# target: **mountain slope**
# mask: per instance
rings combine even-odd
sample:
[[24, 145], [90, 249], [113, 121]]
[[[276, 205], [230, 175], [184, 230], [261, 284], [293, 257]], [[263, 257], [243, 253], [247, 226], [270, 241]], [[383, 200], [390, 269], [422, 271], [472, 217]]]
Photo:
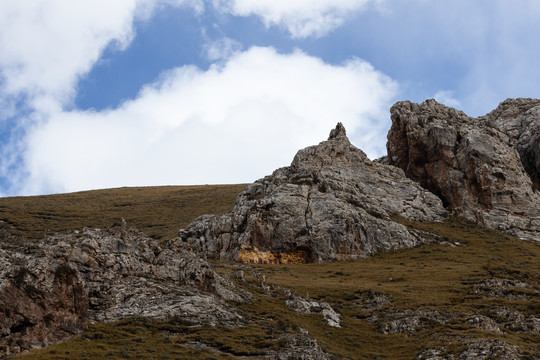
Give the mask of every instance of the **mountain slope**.
[[0, 198], [0, 220], [12, 227], [11, 233], [30, 239], [42, 239], [44, 234], [84, 228], [99, 228], [108, 227], [124, 218], [130, 224], [134, 224], [140, 231], [157, 240], [169, 239], [177, 236], [179, 229], [186, 226], [198, 216], [204, 214], [221, 214], [230, 210], [238, 193], [244, 189], [246, 185], [234, 185], [176, 186], [121, 188], [43, 196]]
[[[467, 359], [536, 359], [540, 354], [540, 309], [538, 299], [540, 295], [540, 247], [537, 243], [525, 242], [493, 230], [484, 229], [462, 219], [453, 217], [442, 223], [415, 223], [402, 220], [406, 226], [435, 233], [443, 240], [440, 244], [427, 244], [412, 248], [382, 253], [366, 259], [331, 263], [278, 266], [248, 265], [219, 261], [212, 262], [214, 269], [224, 277], [229, 277], [239, 287], [253, 294], [253, 301], [237, 306], [239, 314], [248, 321], [241, 327], [205, 326], [193, 327], [178, 318], [163, 322], [139, 318], [126, 319], [118, 322], [90, 324], [89, 330], [72, 340], [21, 356], [35, 359], [108, 358], [112, 359], [139, 358], [169, 359], [276, 358], [276, 352], [289, 348], [292, 342], [296, 348], [319, 346], [325, 357], [311, 358], [359, 359]], [[340, 316], [341, 327], [330, 326], [322, 314], [313, 309], [311, 314], [298, 313], [285, 304], [291, 301], [327, 302]], [[307, 331], [312, 340], [303, 337]]]

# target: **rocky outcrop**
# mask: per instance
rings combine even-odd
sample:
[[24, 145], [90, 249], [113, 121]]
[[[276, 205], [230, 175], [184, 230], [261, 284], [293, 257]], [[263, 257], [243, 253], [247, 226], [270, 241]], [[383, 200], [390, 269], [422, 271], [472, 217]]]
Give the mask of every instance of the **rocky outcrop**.
[[405, 226], [392, 221], [392, 217], [398, 215], [414, 221], [440, 221], [447, 215], [440, 199], [405, 177], [401, 169], [371, 161], [364, 153], [349, 142], [344, 127], [339, 123], [326, 141], [299, 151], [290, 166], [276, 170], [273, 174], [251, 184], [238, 197], [231, 213], [221, 216], [202, 216], [179, 233], [177, 241], [189, 243], [198, 253], [222, 259], [237, 260], [240, 249], [253, 249], [259, 252], [287, 253], [302, 250], [308, 261], [320, 262], [361, 258], [380, 251], [414, 246], [424, 241], [423, 237], [409, 232]]
[[529, 99], [506, 100], [492, 113], [476, 119], [469, 117], [462, 112], [445, 106], [432, 100], [417, 104], [406, 101], [395, 104], [391, 110], [392, 126], [388, 135], [387, 149], [388, 155], [387, 162], [404, 170], [407, 176], [440, 197], [448, 208], [458, 214], [489, 227], [506, 231], [523, 239], [540, 240], [540, 195], [538, 188], [540, 166], [540, 101]]
[[40, 347], [74, 335], [87, 328], [88, 312], [88, 291], [85, 283], [76, 269], [69, 264], [52, 262], [47, 259], [29, 258], [0, 250], [0, 266], [2, 270], [0, 274], [0, 356]]
[[453, 316], [449, 315], [444, 315], [435, 310], [405, 310], [400, 312], [390, 313], [385, 313], [374, 315], [368, 318], [369, 321], [374, 322], [381, 322], [380, 327], [380, 332], [384, 334], [409, 333], [410, 334], [427, 327], [444, 324]]
[[540, 191], [540, 99], [529, 99], [519, 98], [517, 99], [509, 99], [501, 103], [494, 111], [483, 117], [489, 124], [493, 128], [498, 129], [504, 133], [509, 139], [520, 155], [524, 169], [529, 175], [536, 190]]
[[283, 348], [277, 351], [270, 352], [264, 359], [279, 360], [295, 359], [310, 360], [330, 360], [335, 359], [335, 357], [325, 352], [320, 346], [315, 339], [310, 336], [307, 330], [300, 328], [300, 334], [284, 334], [280, 340], [283, 344]]
[[303, 298], [295, 295], [291, 295], [290, 298], [285, 301], [285, 304], [290, 308], [299, 313], [304, 314], [312, 314], [314, 313], [322, 315], [329, 325], [335, 327], [341, 327], [340, 315], [326, 302], [319, 302], [312, 300], [308, 298]]
[[208, 263], [187, 250], [180, 248], [164, 249], [146, 235], [124, 226], [119, 226], [109, 229], [87, 229], [81, 232], [50, 236], [41, 243], [12, 246], [4, 243], [4, 249], [0, 249], [0, 355], [14, 353], [44, 346], [74, 335], [87, 328], [87, 321], [113, 321], [132, 316], [141, 316], [162, 320], [178, 318], [184, 323], [196, 325], [201, 324], [233, 326], [243, 323], [243, 319], [224, 300], [243, 302], [249, 295], [237, 289], [226, 279], [217, 274]]

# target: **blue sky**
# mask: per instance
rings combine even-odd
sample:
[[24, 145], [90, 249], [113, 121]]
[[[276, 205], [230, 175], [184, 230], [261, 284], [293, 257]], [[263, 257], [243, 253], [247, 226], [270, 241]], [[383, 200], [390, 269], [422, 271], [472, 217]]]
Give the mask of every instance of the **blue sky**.
[[374, 159], [385, 154], [386, 134], [390, 126], [389, 107], [400, 99], [421, 102], [430, 97], [473, 116], [484, 115], [508, 97], [540, 97], [540, 41], [540, 2], [532, 0], [457, 0], [453, 1], [397, 0], [122, 0], [113, 2], [102, 0], [36, 0], [32, 1], [4, 0], [0, 4], [0, 196], [42, 194], [124, 186], [251, 182], [272, 172], [275, 168], [288, 165], [298, 149], [322, 141], [339, 120], [345, 124], [351, 141]]

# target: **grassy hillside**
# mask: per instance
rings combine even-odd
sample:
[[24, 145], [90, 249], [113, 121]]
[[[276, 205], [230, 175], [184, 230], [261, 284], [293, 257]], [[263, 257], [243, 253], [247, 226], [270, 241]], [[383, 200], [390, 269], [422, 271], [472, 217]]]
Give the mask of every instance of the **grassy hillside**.
[[237, 195], [244, 189], [246, 185], [208, 185], [204, 186], [177, 186], [124, 188], [90, 191], [44, 196], [0, 198], [0, 219], [15, 228], [14, 233], [30, 239], [40, 239], [47, 233], [78, 229], [85, 227], [108, 227], [122, 218], [155, 239], [169, 239], [177, 236], [178, 230], [186, 226], [198, 216], [204, 214], [221, 214], [230, 211]]
[[[217, 261], [212, 263], [218, 272], [230, 277], [239, 286], [254, 294], [254, 302], [239, 306], [240, 313], [247, 319], [246, 326], [232, 329], [219, 327], [189, 327], [178, 321], [154, 322], [141, 318], [126, 319], [119, 322], [91, 324], [89, 330], [72, 340], [18, 357], [24, 359], [223, 359], [259, 358], [286, 345], [286, 334], [299, 334], [305, 329], [329, 353], [337, 359], [414, 359], [427, 348], [442, 349], [444, 356], [458, 355], [477, 339], [499, 340], [521, 347], [524, 360], [540, 358], [540, 335], [516, 325], [516, 313], [526, 319], [540, 316], [540, 244], [521, 241], [498, 232], [481, 228], [459, 218], [451, 218], [443, 223], [420, 224], [398, 219], [408, 227], [429, 232], [443, 241], [410, 249], [389, 252], [358, 261], [300, 265], [274, 266], [247, 265]], [[217, 187], [177, 187], [120, 189], [45, 197], [0, 199], [0, 217], [16, 227], [18, 231], [30, 237], [39, 237], [45, 228], [52, 230], [75, 228], [83, 225], [104, 226], [122, 216], [132, 224], [158, 238], [175, 236], [178, 229], [203, 212], [224, 212], [232, 206], [234, 197], [244, 186]], [[287, 289], [315, 300], [327, 302], [341, 315], [342, 328], [330, 327], [319, 314], [298, 314], [285, 305]], [[418, 324], [394, 333], [383, 331], [389, 324], [418, 315]], [[500, 331], [477, 326], [474, 319], [483, 316], [491, 318]], [[376, 306], [372, 306], [375, 298], [384, 299]], [[499, 282], [503, 286], [492, 286], [490, 282]], [[246, 281], [237, 276], [242, 270]]]

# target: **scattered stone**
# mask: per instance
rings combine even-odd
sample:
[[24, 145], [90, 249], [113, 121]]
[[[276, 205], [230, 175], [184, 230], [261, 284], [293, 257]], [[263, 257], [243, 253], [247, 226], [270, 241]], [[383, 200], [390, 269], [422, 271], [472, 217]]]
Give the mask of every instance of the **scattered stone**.
[[461, 341], [469, 344], [468, 348], [456, 357], [452, 354], [447, 352], [444, 347], [432, 349], [428, 349], [424, 351], [417, 356], [416, 360], [454, 360], [452, 359], [463, 360], [516, 360], [522, 358], [522, 350], [517, 346], [511, 345], [501, 340], [473, 339], [469, 338]]
[[391, 303], [392, 299], [389, 295], [384, 293], [378, 292], [369, 291], [365, 291], [360, 293], [355, 293], [354, 296], [347, 297], [347, 305], [353, 307], [358, 310], [365, 311], [371, 311], [379, 308], [387, 304]]
[[424, 351], [417, 356], [416, 360], [453, 360], [454, 356], [451, 354], [447, 354], [445, 348], [442, 348], [438, 349], [428, 349]]
[[536, 317], [539, 314], [526, 315], [520, 311], [508, 309], [507, 307], [496, 307], [487, 312], [488, 314], [504, 327], [509, 330], [532, 335], [540, 335], [540, 318]]
[[323, 351], [315, 339], [310, 336], [307, 330], [300, 328], [300, 334], [284, 334], [280, 339], [284, 344], [283, 348], [275, 352], [264, 357], [265, 359], [286, 360], [292, 359], [309, 360], [330, 360], [334, 358], [331, 355]]
[[369, 317], [368, 320], [372, 322], [381, 322], [380, 329], [381, 333], [386, 334], [406, 333], [411, 334], [419, 330], [438, 325], [445, 324], [448, 320], [447, 316], [442, 315], [440, 312], [433, 310], [405, 310], [405, 311], [390, 313], [383, 313]]
[[475, 315], [466, 319], [466, 323], [468, 323], [479, 329], [498, 333], [502, 333], [499, 327], [496, 322], [492, 319], [486, 316], [480, 315]]
[[501, 297], [510, 300], [525, 300], [532, 297], [536, 298], [540, 297], [540, 287], [531, 285], [520, 280], [493, 278], [489, 278], [473, 286], [473, 293], [488, 297]]

